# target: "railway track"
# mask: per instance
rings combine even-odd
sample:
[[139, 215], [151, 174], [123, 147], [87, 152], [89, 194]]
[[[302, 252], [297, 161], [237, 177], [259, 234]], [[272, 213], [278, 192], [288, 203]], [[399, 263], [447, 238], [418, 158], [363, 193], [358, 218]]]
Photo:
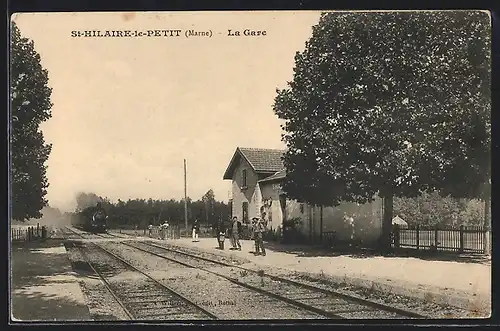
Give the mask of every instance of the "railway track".
[[[271, 275], [224, 262], [218, 261], [146, 242], [137, 242], [133, 244], [129, 242], [122, 242], [121, 244], [168, 260], [189, 268], [195, 268], [222, 278], [232, 283], [245, 288], [316, 314], [332, 319], [360, 318], [381, 319], [394, 319], [425, 318], [425, 316], [412, 312], [346, 295]], [[244, 280], [246, 275], [254, 275], [250, 279]], [[239, 273], [230, 272], [230, 269], [238, 269]]]
[[[283, 302], [289, 305], [310, 313], [311, 318], [345, 319], [350, 318], [393, 319], [426, 318], [416, 313], [350, 296], [305, 284], [281, 277], [270, 275], [240, 266], [216, 260], [148, 242], [133, 242], [128, 241], [118, 243], [139, 251], [156, 256], [183, 267], [195, 269], [222, 278], [241, 290], [256, 292], [275, 301]], [[100, 249], [106, 251], [108, 255], [149, 278], [149, 276], [126, 261], [121, 257], [99, 245], [91, 243]], [[124, 238], [111, 234], [97, 234], [101, 238]], [[150, 286], [151, 292], [141, 295], [154, 297], [156, 289]], [[121, 297], [133, 297], [134, 293], [127, 293], [116, 299], [124, 301]], [[144, 316], [140, 315], [133, 319], [149, 319], [149, 315]], [[145, 305], [146, 311], [152, 307]], [[233, 271], [235, 268], [238, 272]]]
[[[87, 265], [99, 278], [130, 320], [215, 320], [217, 317], [195, 303], [169, 288], [146, 273], [135, 267], [121, 257], [95, 243], [87, 243], [85, 247], [79, 247]], [[85, 235], [69, 229], [73, 233], [83, 237]], [[119, 277], [120, 274], [126, 274], [127, 278]]]

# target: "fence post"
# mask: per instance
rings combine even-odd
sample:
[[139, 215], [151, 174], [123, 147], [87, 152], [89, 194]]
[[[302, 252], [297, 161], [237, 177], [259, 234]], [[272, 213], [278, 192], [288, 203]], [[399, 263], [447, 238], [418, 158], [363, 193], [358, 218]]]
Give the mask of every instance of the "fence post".
[[416, 226], [416, 249], [419, 250], [419, 227], [420, 227], [418, 223]]
[[460, 229], [459, 235], [460, 245], [459, 252], [462, 253], [464, 252], [464, 226], [462, 225], [461, 224]]

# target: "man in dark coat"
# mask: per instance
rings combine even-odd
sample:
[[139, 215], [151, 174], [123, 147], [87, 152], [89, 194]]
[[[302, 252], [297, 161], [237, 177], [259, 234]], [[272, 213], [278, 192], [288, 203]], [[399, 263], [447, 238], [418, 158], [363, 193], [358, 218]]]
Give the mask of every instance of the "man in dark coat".
[[241, 250], [241, 244], [239, 240], [240, 235], [241, 237], [242, 231], [242, 227], [241, 223], [235, 215], [232, 220], [231, 233], [232, 239], [233, 249], [236, 249]]
[[261, 255], [265, 256], [266, 254], [265, 248], [263, 242], [263, 236], [266, 231], [266, 223], [264, 219], [260, 218], [254, 218], [255, 222], [254, 229], [254, 235], [256, 247], [256, 251], [255, 254], [257, 255]]
[[251, 240], [254, 240], [255, 250], [254, 254], [258, 255], [258, 251], [257, 232], [257, 223], [258, 219], [259, 218], [255, 217], [253, 219], [252, 217], [251, 230]]

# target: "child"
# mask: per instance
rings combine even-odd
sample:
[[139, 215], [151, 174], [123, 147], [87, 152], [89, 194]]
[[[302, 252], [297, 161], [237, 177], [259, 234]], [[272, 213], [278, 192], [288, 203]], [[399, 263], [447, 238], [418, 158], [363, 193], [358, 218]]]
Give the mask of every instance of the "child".
[[219, 247], [221, 250], [225, 250], [224, 249], [225, 233], [224, 232], [220, 232], [218, 237]]
[[219, 249], [224, 250], [225, 232], [224, 224], [223, 224], [222, 220], [219, 220], [217, 226], [217, 238], [219, 246]]

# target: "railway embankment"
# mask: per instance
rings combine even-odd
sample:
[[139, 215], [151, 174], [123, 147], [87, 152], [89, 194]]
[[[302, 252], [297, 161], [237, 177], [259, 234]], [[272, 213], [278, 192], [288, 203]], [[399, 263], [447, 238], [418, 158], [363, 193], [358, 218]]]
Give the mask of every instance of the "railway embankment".
[[177, 247], [237, 259], [244, 259], [250, 262], [247, 267], [261, 269], [267, 273], [286, 277], [318, 286], [354, 292], [377, 301], [389, 300], [399, 302], [403, 305], [408, 305], [416, 300], [442, 306], [454, 307], [471, 312], [459, 317], [488, 317], [491, 310], [491, 261], [471, 262], [475, 260], [449, 261], [430, 261], [413, 257], [393, 257], [317, 252], [312, 249], [279, 245], [274, 245], [267, 248], [267, 256], [255, 256], [249, 252], [254, 250], [252, 241], [242, 241], [244, 250], [240, 251], [214, 249], [216, 245], [215, 239], [205, 237], [198, 242], [183, 238], [178, 240], [162, 241]]
[[11, 306], [12, 320], [20, 322], [46, 321], [71, 321], [90, 320], [89, 310], [79, 284], [79, 280], [72, 267], [62, 240], [49, 240], [45, 241], [12, 246], [11, 260]]

